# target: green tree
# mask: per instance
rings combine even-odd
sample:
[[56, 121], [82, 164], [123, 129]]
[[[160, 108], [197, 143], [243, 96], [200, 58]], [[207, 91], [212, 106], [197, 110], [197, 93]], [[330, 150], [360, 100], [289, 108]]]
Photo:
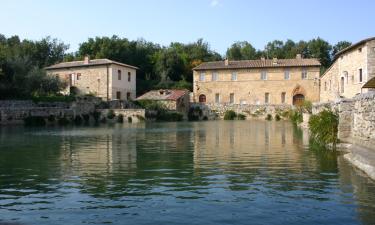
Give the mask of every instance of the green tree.
[[247, 60], [256, 59], [258, 58], [258, 54], [256, 50], [249, 42], [245, 41], [241, 42], [237, 42], [231, 45], [231, 47], [227, 49], [226, 56], [228, 59], [233, 60]]
[[340, 51], [352, 45], [352, 43], [347, 41], [339, 41], [338, 43], [333, 46], [332, 55], [333, 57]]

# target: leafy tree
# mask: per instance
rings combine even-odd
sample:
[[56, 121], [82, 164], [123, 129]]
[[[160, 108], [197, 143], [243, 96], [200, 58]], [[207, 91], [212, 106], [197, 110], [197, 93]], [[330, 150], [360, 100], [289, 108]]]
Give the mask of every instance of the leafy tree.
[[229, 47], [226, 53], [227, 58], [231, 60], [247, 60], [256, 59], [258, 58], [258, 54], [256, 50], [249, 42], [244, 41], [242, 42], [237, 42], [231, 45], [230, 49]]
[[334, 56], [340, 51], [352, 45], [352, 43], [347, 41], [340, 41], [335, 45], [333, 46], [332, 55]]
[[308, 51], [307, 56], [308, 54], [308, 58], [315, 58], [319, 59], [319, 60], [322, 65], [323, 69], [324, 69], [328, 68], [331, 64], [332, 60], [331, 55], [332, 46], [326, 41], [318, 37], [318, 38], [310, 40], [307, 45]]

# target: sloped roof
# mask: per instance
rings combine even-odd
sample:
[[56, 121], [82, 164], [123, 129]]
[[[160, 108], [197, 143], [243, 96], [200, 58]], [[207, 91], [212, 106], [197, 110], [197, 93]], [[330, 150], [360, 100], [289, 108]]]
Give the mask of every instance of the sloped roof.
[[158, 90], [153, 90], [148, 92], [137, 98], [137, 100], [171, 100], [175, 101], [177, 100], [186, 94], [190, 92], [189, 91], [185, 89], [184, 90], [170, 89], [162, 89]]
[[371, 79], [366, 83], [365, 84], [362, 88], [375, 88], [375, 77], [374, 77]]
[[343, 49], [335, 54], [334, 59], [336, 59], [341, 55], [346, 52], [351, 50], [352, 49], [357, 47], [370, 41], [375, 40], [375, 37], [370, 37], [372, 38], [368, 38], [360, 41], [348, 47]]
[[65, 68], [80, 67], [84, 67], [101, 65], [105, 65], [114, 64], [134, 69], [138, 69], [137, 67], [125, 64], [111, 60], [107, 59], [92, 59], [94, 60], [89, 60], [89, 64], [83, 62], [85, 61], [80, 61], [64, 62], [53, 65], [45, 68], [47, 70], [58, 69]]
[[195, 70], [204, 70], [227, 69], [237, 69], [256, 68], [289, 67], [300, 67], [317, 66], [321, 65], [318, 59], [312, 58], [308, 59], [277, 59], [277, 63], [272, 59], [247, 60], [233, 61], [229, 61], [227, 66], [224, 61], [219, 61], [209, 62], [203, 63], [192, 69]]

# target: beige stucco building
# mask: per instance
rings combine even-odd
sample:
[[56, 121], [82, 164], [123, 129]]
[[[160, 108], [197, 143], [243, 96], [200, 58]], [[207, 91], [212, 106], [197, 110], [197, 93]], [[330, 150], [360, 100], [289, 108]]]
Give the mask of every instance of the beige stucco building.
[[73, 87], [77, 88], [78, 92], [82, 94], [93, 94], [106, 100], [114, 100], [112, 99], [126, 100], [135, 99], [136, 95], [136, 73], [137, 67], [121, 63], [107, 59], [97, 59], [91, 60], [87, 57], [82, 61], [64, 62], [45, 68], [48, 75], [57, 76], [68, 83], [68, 88], [66, 91], [68, 94]]
[[375, 77], [375, 37], [373, 38], [365, 39], [339, 52], [335, 56], [334, 62], [332, 65], [321, 77], [321, 82], [320, 101], [322, 102], [333, 101], [340, 98], [352, 98], [358, 94], [367, 92], [369, 89], [363, 89], [364, 84], [371, 79]]
[[319, 86], [320, 64], [317, 59], [304, 59], [298, 54], [295, 59], [267, 59], [253, 60], [231, 61], [226, 60], [222, 61], [204, 63], [194, 68], [194, 101], [202, 103], [231, 104], [253, 104], [257, 105], [268, 104], [301, 104], [305, 99], [314, 102], [319, 101]]

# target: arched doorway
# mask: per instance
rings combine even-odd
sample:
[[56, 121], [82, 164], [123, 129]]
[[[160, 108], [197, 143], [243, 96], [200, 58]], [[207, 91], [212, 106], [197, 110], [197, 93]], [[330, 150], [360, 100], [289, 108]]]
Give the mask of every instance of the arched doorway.
[[293, 96], [293, 105], [300, 106], [302, 106], [304, 102], [305, 98], [306, 97], [302, 94], [297, 94]]
[[199, 103], [205, 103], [206, 101], [206, 96], [204, 94], [200, 94], [202, 95], [199, 95]]

